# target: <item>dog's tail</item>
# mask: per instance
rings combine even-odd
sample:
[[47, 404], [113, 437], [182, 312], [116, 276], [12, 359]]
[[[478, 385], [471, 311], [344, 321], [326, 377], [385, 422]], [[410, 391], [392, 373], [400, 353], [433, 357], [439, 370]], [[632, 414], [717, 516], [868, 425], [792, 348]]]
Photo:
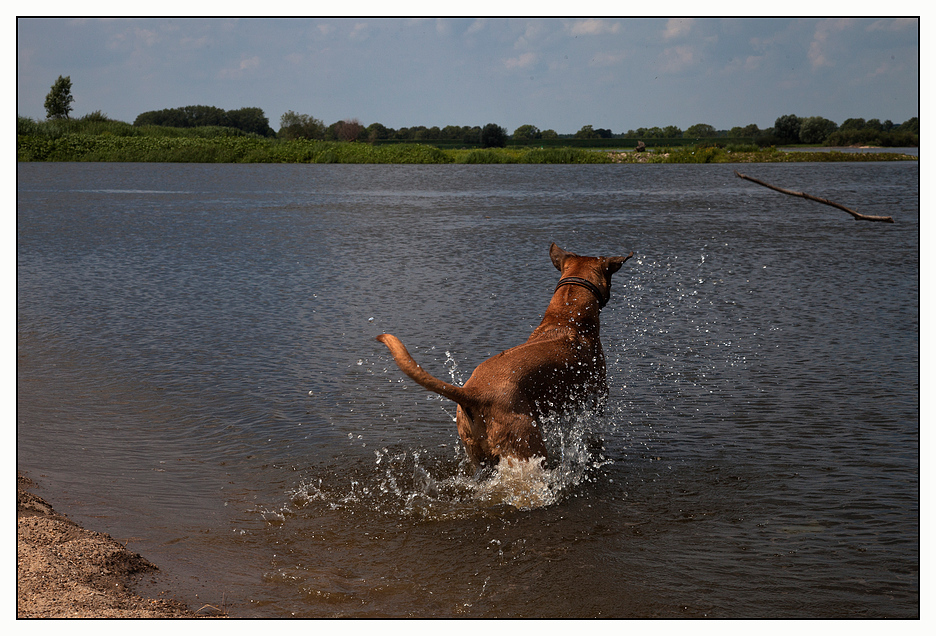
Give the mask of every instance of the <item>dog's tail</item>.
[[438, 379], [428, 373], [417, 364], [401, 341], [391, 334], [383, 334], [375, 338], [388, 347], [395, 361], [402, 371], [412, 379], [423, 387], [457, 403], [465, 408], [469, 408], [477, 404], [477, 400], [463, 388], [448, 383]]

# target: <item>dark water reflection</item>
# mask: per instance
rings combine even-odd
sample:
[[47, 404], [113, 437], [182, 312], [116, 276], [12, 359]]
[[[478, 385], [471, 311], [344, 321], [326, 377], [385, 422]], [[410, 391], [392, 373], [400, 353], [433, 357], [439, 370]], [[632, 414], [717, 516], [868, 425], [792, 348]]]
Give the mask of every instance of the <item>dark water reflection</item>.
[[[893, 225], [855, 222], [838, 210], [778, 194], [733, 177], [732, 166], [322, 166], [75, 164], [19, 164], [17, 199], [17, 464], [45, 485], [44, 495], [77, 520], [125, 540], [157, 563], [192, 605], [223, 601], [235, 616], [691, 616], [744, 617], [919, 616], [919, 173], [916, 163], [747, 165], [751, 176], [897, 220]], [[483, 358], [524, 340], [541, 315], [557, 276], [546, 254], [550, 241], [585, 254], [637, 254], [618, 275], [601, 323], [613, 395], [602, 417], [555, 424], [551, 444], [559, 466], [538, 481], [541, 506], [529, 505], [529, 475], [483, 490], [466, 476], [450, 404], [404, 380], [374, 336], [394, 332], [432, 373], [462, 382]]]

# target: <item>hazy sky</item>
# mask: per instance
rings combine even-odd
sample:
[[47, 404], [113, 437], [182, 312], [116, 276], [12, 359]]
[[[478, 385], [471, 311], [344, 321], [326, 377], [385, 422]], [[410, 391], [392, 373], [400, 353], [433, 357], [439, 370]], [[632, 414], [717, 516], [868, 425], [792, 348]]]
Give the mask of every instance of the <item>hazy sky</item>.
[[919, 114], [919, 22], [915, 19], [713, 19], [501, 19], [396, 19], [392, 18], [304, 19], [18, 19], [17, 23], [17, 114], [44, 119], [44, 99], [59, 74], [72, 77], [73, 117], [99, 110], [116, 119], [132, 122], [140, 112], [199, 104], [231, 109], [260, 106], [276, 130], [286, 110], [309, 114], [327, 124], [350, 118], [391, 127], [500, 124], [510, 132], [524, 123], [569, 134], [588, 124], [618, 133], [642, 127], [707, 123], [721, 130], [752, 123], [767, 129], [780, 115], [823, 116], [839, 123], [854, 117], [900, 123]]

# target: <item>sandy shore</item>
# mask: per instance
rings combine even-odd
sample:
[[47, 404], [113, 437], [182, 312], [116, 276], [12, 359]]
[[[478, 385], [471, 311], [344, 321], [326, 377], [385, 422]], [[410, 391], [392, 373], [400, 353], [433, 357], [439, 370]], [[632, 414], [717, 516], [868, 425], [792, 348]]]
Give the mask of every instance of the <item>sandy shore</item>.
[[25, 476], [17, 474], [17, 618], [58, 618], [73, 617], [96, 618], [181, 618], [202, 617], [216, 611], [208, 606], [194, 613], [175, 600], [142, 598], [131, 591], [132, 584], [142, 577], [156, 573], [158, 568], [139, 554], [133, 553], [109, 535], [84, 529], [57, 512], [43, 499], [27, 490], [37, 486]]

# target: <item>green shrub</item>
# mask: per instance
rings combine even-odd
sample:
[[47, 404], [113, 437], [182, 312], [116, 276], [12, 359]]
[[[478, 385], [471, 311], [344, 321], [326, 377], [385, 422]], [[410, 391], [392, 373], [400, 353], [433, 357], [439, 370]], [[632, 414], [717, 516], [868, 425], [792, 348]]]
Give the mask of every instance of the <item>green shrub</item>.
[[461, 154], [458, 161], [465, 164], [493, 164], [516, 163], [516, 158], [503, 150], [498, 150], [490, 149], [482, 149], [472, 150]]
[[156, 126], [135, 127], [99, 115], [80, 120], [58, 120], [38, 122], [26, 117], [17, 117], [17, 161], [80, 161], [242, 163], [361, 163], [438, 164], [442, 163], [487, 164], [525, 163], [530, 164], [657, 163], [691, 163], [777, 161], [862, 161], [917, 160], [904, 155], [884, 154], [782, 152], [773, 147], [761, 151], [751, 144], [730, 145], [726, 148], [710, 147], [681, 147], [642, 153], [613, 153], [568, 147], [517, 147], [478, 149], [441, 149], [436, 146], [416, 143], [378, 145], [305, 139], [272, 139], [226, 127], [175, 128]]
[[757, 152], [761, 150], [757, 144], [727, 144], [725, 147], [726, 150], [730, 152]]
[[664, 163], [713, 163], [719, 155], [723, 154], [722, 150], [716, 147], [683, 147], [669, 152], [669, 156], [664, 159]]
[[583, 164], [610, 163], [611, 159], [606, 152], [600, 152], [564, 147], [557, 148], [534, 148], [527, 151], [523, 157], [523, 163], [544, 164]]

